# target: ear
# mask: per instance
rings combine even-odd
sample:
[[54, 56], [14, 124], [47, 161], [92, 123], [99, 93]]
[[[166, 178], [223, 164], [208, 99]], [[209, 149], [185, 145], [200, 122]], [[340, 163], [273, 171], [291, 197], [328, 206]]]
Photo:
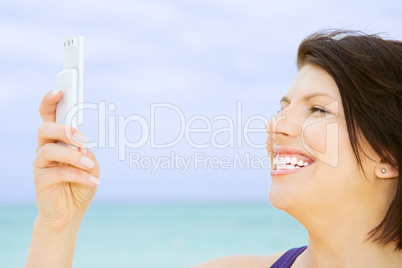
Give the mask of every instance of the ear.
[[395, 168], [391, 165], [387, 163], [384, 163], [380, 162], [376, 164], [375, 169], [375, 176], [381, 179], [394, 179], [398, 177], [399, 175], [399, 170]]

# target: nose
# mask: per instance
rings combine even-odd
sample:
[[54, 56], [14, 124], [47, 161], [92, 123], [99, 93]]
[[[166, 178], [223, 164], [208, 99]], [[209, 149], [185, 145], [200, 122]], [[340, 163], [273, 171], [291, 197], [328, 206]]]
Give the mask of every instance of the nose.
[[271, 118], [267, 123], [265, 127], [268, 134], [271, 138], [280, 143], [280, 141], [300, 136], [301, 132], [301, 124], [298, 118], [298, 114], [296, 111], [292, 111], [289, 107], [284, 110], [278, 114], [271, 117]]

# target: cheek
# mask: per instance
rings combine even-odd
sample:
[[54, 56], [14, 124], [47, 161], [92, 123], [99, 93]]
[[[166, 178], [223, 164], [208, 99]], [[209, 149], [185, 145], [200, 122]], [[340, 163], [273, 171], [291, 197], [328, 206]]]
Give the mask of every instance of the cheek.
[[328, 199], [333, 199], [335, 194], [335, 200], [338, 200], [338, 196], [345, 192], [349, 192], [348, 188], [354, 188], [355, 180], [359, 175], [359, 171], [354, 153], [350, 143], [346, 123], [342, 120], [332, 121], [328, 120], [311, 124], [304, 129], [304, 145], [309, 152], [317, 158], [317, 164], [315, 172], [315, 177], [317, 178], [311, 186], [314, 191], [318, 191], [325, 194]]
[[348, 142], [348, 136], [345, 123], [335, 119], [309, 118], [304, 123], [302, 129], [302, 141], [304, 149], [317, 158], [317, 160], [335, 168], [339, 165], [340, 153]]
[[323, 124], [319, 122], [314, 122], [314, 120], [307, 119], [304, 124], [302, 128], [302, 134], [303, 132], [302, 138], [303, 146], [310, 152], [314, 152], [314, 157], [318, 153], [325, 153], [327, 139], [326, 135], [327, 133], [325, 124]]

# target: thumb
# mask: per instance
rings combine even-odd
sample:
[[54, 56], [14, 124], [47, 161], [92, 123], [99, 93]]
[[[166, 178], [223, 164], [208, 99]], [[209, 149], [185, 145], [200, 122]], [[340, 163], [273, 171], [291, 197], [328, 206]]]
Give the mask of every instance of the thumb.
[[54, 91], [47, 92], [44, 96], [41, 103], [39, 108], [39, 112], [41, 117], [44, 122], [55, 122], [56, 120], [56, 110], [57, 104], [60, 100], [62, 96], [62, 92], [59, 90], [52, 90]]

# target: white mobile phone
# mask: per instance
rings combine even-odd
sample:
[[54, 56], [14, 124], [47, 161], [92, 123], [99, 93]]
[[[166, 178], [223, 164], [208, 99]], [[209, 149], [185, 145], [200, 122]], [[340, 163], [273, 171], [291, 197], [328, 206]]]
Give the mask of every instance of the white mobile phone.
[[58, 123], [76, 128], [82, 125], [83, 121], [84, 75], [84, 40], [82, 36], [73, 36], [67, 38], [64, 42], [64, 70], [57, 75], [56, 89], [61, 90], [63, 95], [60, 101], [58, 102], [56, 110], [56, 123]]

